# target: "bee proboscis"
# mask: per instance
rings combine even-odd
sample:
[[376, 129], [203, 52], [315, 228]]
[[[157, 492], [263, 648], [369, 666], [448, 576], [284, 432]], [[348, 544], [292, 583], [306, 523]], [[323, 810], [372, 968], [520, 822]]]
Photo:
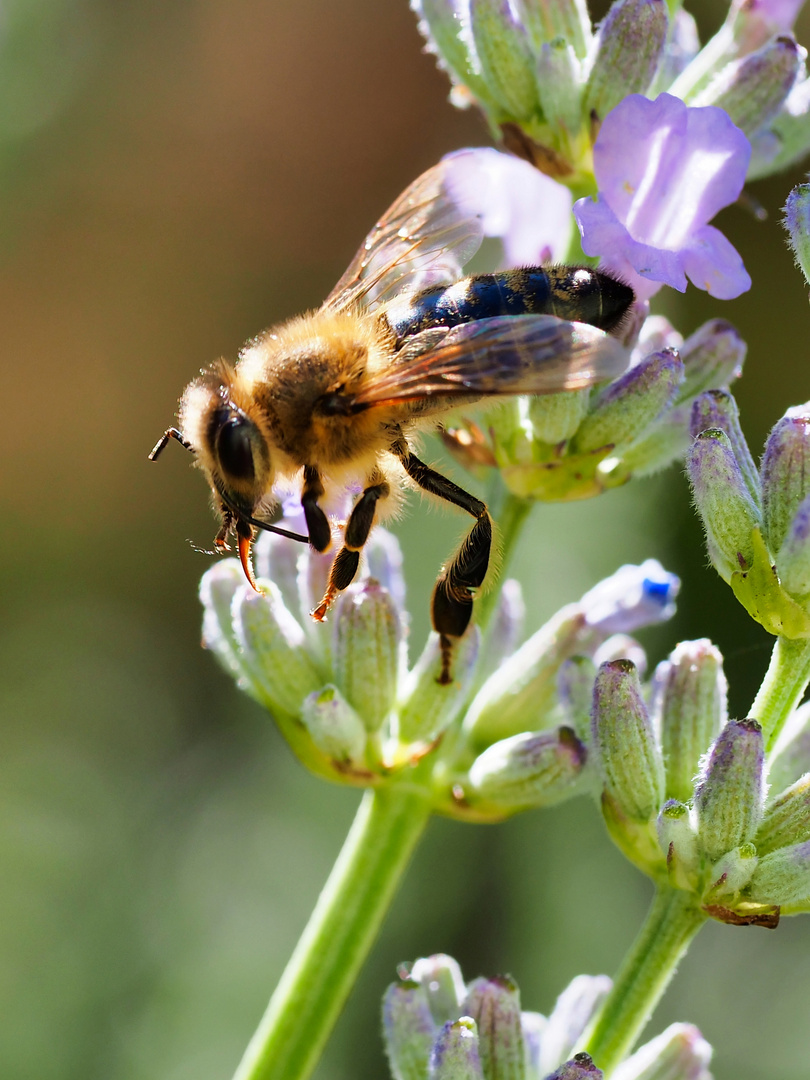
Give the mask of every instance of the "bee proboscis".
[[[209, 482], [222, 522], [214, 543], [222, 551], [233, 532], [246, 576], [255, 589], [250, 553], [257, 529], [275, 531], [325, 552], [331, 544], [331, 527], [321, 504], [328, 492], [353, 487], [361, 492], [348, 516], [323, 599], [312, 615], [322, 621], [335, 597], [352, 582], [372, 526], [394, 508], [405, 481], [466, 511], [475, 521], [459, 550], [440, 573], [433, 591], [431, 615], [442, 649], [441, 683], [451, 682], [452, 642], [466, 631], [472, 615], [474, 594], [483, 584], [490, 558], [493, 525], [485, 504], [417, 458], [409, 445], [415, 431], [436, 426], [447, 411], [496, 396], [553, 393], [590, 386], [619, 374], [627, 365], [627, 352], [608, 332], [620, 324], [634, 299], [631, 288], [607, 275], [584, 267], [533, 267], [462, 278], [462, 267], [480, 246], [484, 234], [480, 215], [459, 206], [449, 194], [447, 158], [413, 182], [380, 219], [321, 308], [264, 332], [244, 346], [235, 365], [219, 360], [185, 388], [179, 407], [180, 429], [168, 428], [150, 455], [153, 461], [172, 437], [193, 453]], [[271, 523], [279, 482], [299, 484], [307, 535], [289, 532]]]

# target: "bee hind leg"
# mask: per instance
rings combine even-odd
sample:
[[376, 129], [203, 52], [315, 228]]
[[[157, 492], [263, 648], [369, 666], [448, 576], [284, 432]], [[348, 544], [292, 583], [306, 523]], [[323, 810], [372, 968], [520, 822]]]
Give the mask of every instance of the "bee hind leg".
[[489, 563], [492, 539], [492, 521], [485, 504], [416, 458], [402, 439], [392, 447], [409, 477], [422, 489], [457, 506], [476, 518], [475, 524], [450, 564], [442, 571], [435, 585], [431, 605], [431, 616], [434, 629], [439, 634], [442, 664], [438, 682], [445, 686], [452, 682], [451, 666], [454, 641], [465, 633], [471, 619], [475, 592], [483, 584]]
[[360, 553], [367, 540], [373, 525], [377, 502], [389, 494], [389, 485], [381, 475], [375, 475], [353, 508], [347, 523], [344, 534], [344, 543], [333, 562], [326, 591], [320, 605], [311, 613], [317, 621], [322, 621], [338, 593], [344, 590], [353, 581], [359, 565]]
[[318, 500], [323, 496], [324, 492], [323, 482], [317, 469], [311, 466], [304, 466], [304, 483], [301, 499], [310, 543], [314, 549], [320, 553], [327, 551], [331, 544], [331, 530], [325, 513], [318, 504]]

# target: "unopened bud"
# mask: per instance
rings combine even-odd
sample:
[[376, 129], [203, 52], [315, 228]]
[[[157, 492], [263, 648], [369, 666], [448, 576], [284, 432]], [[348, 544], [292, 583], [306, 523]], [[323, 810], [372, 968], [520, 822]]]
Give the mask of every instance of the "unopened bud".
[[655, 1038], [641, 1047], [612, 1073], [612, 1080], [713, 1080], [709, 1067], [712, 1055], [712, 1048], [695, 1026], [676, 1022]]
[[443, 666], [438, 634], [431, 634], [421, 655], [403, 682], [396, 734], [403, 747], [419, 743], [429, 744], [441, 735], [454, 720], [465, 701], [470, 690], [480, 647], [480, 632], [473, 626], [459, 641], [453, 652], [453, 682], [449, 685], [441, 684], [439, 680]]
[[622, 659], [630, 660], [637, 669], [640, 678], [644, 678], [647, 670], [648, 662], [646, 652], [641, 644], [634, 638], [627, 634], [617, 633], [608, 638], [594, 653], [594, 663], [597, 667], [604, 663]]
[[469, 1017], [465, 1016], [454, 1022], [445, 1023], [434, 1044], [429, 1063], [428, 1080], [485, 1080], [479, 1050], [479, 1040], [475, 1021]]
[[719, 651], [707, 638], [695, 641], [680, 643], [656, 674], [655, 712], [660, 726], [663, 758], [666, 763], [666, 797], [686, 802], [692, 799], [694, 778], [701, 758], [717, 735], [726, 719], [727, 684]]
[[594, 682], [596, 675], [596, 665], [588, 657], [578, 656], [566, 661], [560, 668], [557, 681], [559, 702], [568, 725], [582, 738], [588, 738], [590, 731], [590, 716]]
[[671, 618], [675, 611], [675, 600], [681, 586], [677, 576], [666, 571], [656, 559], [648, 559], [639, 565], [627, 564], [589, 590], [581, 599], [580, 605], [586, 617], [588, 625], [606, 636], [621, 633], [631, 633], [639, 629]]
[[525, 1080], [524, 1046], [522, 1033], [519, 990], [513, 980], [506, 975], [494, 979], [478, 978], [469, 984], [464, 1010], [476, 1022], [479, 1038], [480, 1059], [485, 1077], [496, 1077], [500, 1080]]
[[704, 324], [685, 340], [678, 350], [684, 365], [685, 377], [677, 398], [677, 402], [686, 401], [707, 390], [725, 388], [731, 381], [740, 377], [747, 350], [746, 344], [735, 327], [725, 320], [717, 318]]
[[764, 537], [772, 553], [778, 554], [799, 506], [810, 491], [810, 406], [793, 407], [778, 421], [768, 436], [762, 461], [763, 525]]
[[602, 393], [579, 428], [574, 441], [577, 451], [586, 452], [608, 445], [631, 444], [671, 404], [683, 379], [683, 365], [676, 351], [667, 350], [651, 355], [610, 384]]
[[362, 763], [366, 745], [366, 730], [362, 720], [334, 686], [328, 685], [305, 698], [301, 708], [301, 719], [317, 748], [333, 760], [340, 763]]
[[777, 740], [769, 760], [768, 781], [772, 795], [783, 791], [805, 775], [810, 772], [810, 701], [796, 709], [788, 718]]
[[667, 6], [664, 0], [615, 0], [599, 28], [596, 54], [587, 85], [585, 99], [586, 116], [594, 113], [600, 121], [627, 95], [646, 92], [655, 78], [666, 41], [668, 24]]
[[549, 1076], [546, 1080], [602, 1080], [603, 1074], [587, 1053], [578, 1053], [570, 1060], [564, 1063]]
[[751, 533], [761, 524], [759, 511], [751, 496], [727, 435], [719, 429], [713, 428], [704, 431], [695, 438], [687, 458], [687, 468], [692, 487], [694, 500], [706, 531], [709, 554], [715, 567], [727, 582], [734, 573], [750, 567], [754, 560], [754, 546]]
[[515, 17], [507, 0], [470, 0], [470, 27], [482, 75], [490, 95], [513, 121], [536, 119], [539, 107], [533, 60], [525, 29]]
[[393, 706], [400, 660], [401, 624], [398, 612], [387, 592], [371, 578], [358, 585], [352, 586], [340, 596], [335, 606], [333, 638], [333, 659], [336, 682], [343, 695], [357, 711], [369, 731], [377, 731]]
[[749, 843], [725, 854], [713, 864], [709, 877], [710, 882], [704, 901], [709, 899], [713, 902], [720, 898], [736, 896], [749, 882], [756, 869], [758, 862], [757, 852], [754, 844]]
[[691, 435], [696, 437], [708, 429], [719, 429], [727, 435], [735, 458], [739, 466], [750, 495], [756, 506], [761, 507], [762, 497], [759, 471], [755, 464], [740, 424], [738, 406], [733, 396], [725, 390], [708, 390], [697, 397], [693, 402], [690, 423]]
[[789, 235], [789, 245], [794, 255], [796, 264], [804, 275], [806, 281], [810, 284], [810, 184], [800, 184], [791, 191], [784, 208], [784, 225]]
[[768, 804], [756, 837], [756, 846], [760, 854], [765, 854], [778, 848], [810, 840], [810, 774], [806, 774], [785, 790], [779, 794]]
[[762, 730], [755, 720], [730, 721], [716, 740], [695, 793], [695, 805], [700, 843], [703, 850], [712, 861], [752, 840], [759, 826], [762, 817], [764, 756]]
[[611, 989], [611, 980], [605, 975], [595, 976], [581, 975], [574, 978], [558, 998], [548, 1021], [542, 1042], [541, 1067], [537, 1075], [544, 1076], [560, 1061], [568, 1058], [590, 1025]]
[[751, 899], [758, 903], [783, 905], [796, 904], [810, 899], [810, 840], [781, 848], [766, 855], [761, 858], [748, 890]]
[[551, 129], [564, 132], [569, 141], [577, 139], [583, 126], [583, 117], [581, 103], [581, 66], [573, 46], [562, 38], [557, 38], [542, 45], [536, 59], [538, 94], [545, 121]]
[[539, 52], [542, 45], [555, 39], [562, 39], [572, 46], [578, 58], [583, 59], [587, 53], [591, 40], [591, 24], [585, 0], [514, 0], [514, 6], [529, 36], [535, 52]]
[[[776, 567], [783, 589], [791, 596], [805, 603], [810, 593], [810, 494], [799, 505], [789, 525], [780, 549], [776, 557]], [[807, 636], [804, 632], [797, 636]]]
[[469, 771], [469, 782], [463, 784], [466, 800], [474, 806], [484, 804], [495, 812], [508, 813], [532, 807], [549, 806], [572, 794], [584, 764], [587, 751], [570, 728], [563, 727], [555, 731], [519, 734], [493, 744], [475, 759]]
[[416, 982], [405, 981], [391, 984], [384, 994], [382, 1005], [383, 1037], [386, 1052], [394, 1080], [424, 1080], [433, 1045], [437, 1034], [437, 1026], [432, 1017], [424, 991]]
[[485, 81], [476, 69], [469, 29], [469, 20], [462, 22], [457, 5], [453, 0], [411, 0], [411, 6], [419, 18], [419, 29], [428, 42], [427, 49], [436, 55], [440, 66], [448, 70], [454, 81], [467, 88], [484, 105], [492, 103]]
[[531, 422], [533, 435], [536, 440], [554, 446], [571, 438], [577, 432], [587, 413], [591, 390], [574, 390], [556, 394], [531, 397], [528, 403], [528, 415]]
[[234, 635], [231, 614], [232, 603], [237, 591], [244, 586], [244, 574], [236, 560], [226, 559], [218, 562], [205, 573], [200, 584], [200, 599], [203, 605], [203, 646], [213, 652], [225, 670], [236, 679], [240, 688], [256, 697], [256, 692], [244, 666], [244, 660]]
[[426, 997], [434, 1020], [439, 1025], [457, 1018], [461, 1010], [466, 994], [466, 989], [460, 967], [455, 959], [445, 954], [435, 954], [425, 958], [421, 958], [414, 962], [409, 973], [410, 980], [419, 983]]
[[487, 646], [476, 667], [476, 680], [482, 682], [498, 669], [503, 662], [514, 653], [523, 637], [523, 632], [526, 610], [520, 583], [515, 579], [507, 579], [502, 585], [490, 623], [487, 639]]
[[663, 799], [664, 787], [664, 773], [663, 764], [643, 698], [637, 672], [630, 661], [622, 660], [601, 665], [594, 687], [592, 719], [592, 735], [597, 765], [602, 777], [606, 793], [622, 814], [636, 822], [647, 822], [655, 817]]
[[667, 860], [667, 866], [671, 881], [676, 887], [687, 890], [693, 887], [696, 873], [700, 863], [697, 837], [691, 823], [688, 806], [675, 800], [668, 800], [661, 809], [657, 822], [657, 828], [660, 847]]

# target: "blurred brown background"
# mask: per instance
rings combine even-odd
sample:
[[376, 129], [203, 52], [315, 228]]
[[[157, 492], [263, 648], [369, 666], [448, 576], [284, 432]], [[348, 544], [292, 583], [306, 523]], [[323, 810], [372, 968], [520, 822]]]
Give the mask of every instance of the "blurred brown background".
[[[260, 709], [242, 697], [199, 647], [198, 579], [210, 561], [185, 543], [209, 544], [215, 528], [201, 480], [177, 446], [152, 467], [145, 456], [172, 416], [177, 396], [198, 368], [274, 321], [320, 302], [379, 213], [410, 180], [450, 149], [488, 141], [481, 121], [448, 106], [446, 82], [425, 55], [406, 1], [253, 0], [122, 3], [106, 0], [7, 0], [0, 12], [0, 282], [2, 290], [2, 625], [0, 629], [0, 1073], [7, 1080], [220, 1080], [230, 1075], [296, 940], [352, 817], [358, 794], [325, 785], [303, 772]], [[573, 974], [615, 970], [645, 910], [650, 887], [609, 845], [593, 806], [583, 801], [488, 829], [434, 822], [317, 1075], [322, 1080], [362, 1080], [386, 1076], [378, 1032], [378, 1001], [398, 962], [438, 949], [455, 953], [469, 976], [508, 970], [518, 979], [526, 1007], [546, 1011]], [[681, 637], [712, 636], [727, 655], [733, 713], [743, 716], [767, 662], [769, 643], [708, 568], [682, 476], [677, 469], [584, 506], [539, 508], [513, 567], [526, 586], [531, 627], [621, 563], [656, 555], [685, 579], [677, 622], [646, 637], [654, 663]], [[795, 919], [771, 933], [710, 925], [700, 936], [649, 1031], [657, 1032], [673, 1019], [697, 1021], [715, 1046], [717, 1080], [806, 1075], [809, 921]], [[786, 406], [810, 398], [807, 292], [784, 245], [779, 209], [801, 170], [753, 189], [771, 215], [764, 225], [731, 208], [720, 223], [743, 254], [755, 282], [751, 296], [723, 305], [700, 294], [669, 299], [669, 313], [685, 333], [717, 313], [736, 321], [751, 345], [738, 397], [754, 448]], [[429, 583], [460, 530], [459, 520], [414, 506], [399, 530], [406, 553], [416, 649], [426, 633]], [[717, 26], [721, 7], [702, 3], [703, 30]]]

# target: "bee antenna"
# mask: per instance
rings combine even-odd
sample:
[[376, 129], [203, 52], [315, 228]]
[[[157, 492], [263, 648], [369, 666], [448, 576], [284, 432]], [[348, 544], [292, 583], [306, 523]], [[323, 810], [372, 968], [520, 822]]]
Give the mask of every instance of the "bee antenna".
[[193, 454], [194, 450], [191, 444], [182, 434], [178, 429], [173, 427], [166, 430], [156, 444], [148, 456], [148, 460], [153, 461], [157, 459], [171, 439], [175, 440], [188, 451]]
[[274, 533], [299, 542], [309, 543], [309, 537], [283, 529], [271, 524], [262, 522], [257, 519], [247, 516], [241, 514], [242, 520], [262, 530]]

